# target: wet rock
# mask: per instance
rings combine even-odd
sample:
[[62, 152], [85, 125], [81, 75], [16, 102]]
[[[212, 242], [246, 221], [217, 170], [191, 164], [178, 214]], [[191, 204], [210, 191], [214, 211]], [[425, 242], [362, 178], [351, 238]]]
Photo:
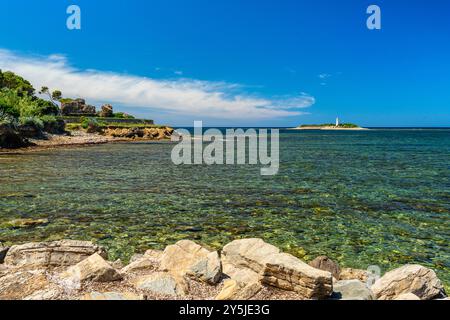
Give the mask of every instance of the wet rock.
[[81, 299], [82, 300], [108, 301], [124, 301], [129, 300], [134, 301], [145, 300], [143, 296], [142, 295], [138, 295], [130, 292], [107, 292], [103, 293], [97, 292], [92, 292], [84, 295]]
[[137, 289], [149, 292], [155, 294], [169, 296], [183, 296], [187, 294], [188, 290], [188, 286], [184, 279], [180, 277], [175, 276], [165, 272], [159, 272], [149, 275], [140, 277], [134, 280], [133, 283]]
[[122, 275], [116, 270], [106, 261], [98, 254], [96, 252], [95, 254], [73, 266], [68, 268], [61, 276], [62, 279], [68, 280], [79, 283], [86, 281], [103, 282], [108, 282], [120, 280], [122, 279]]
[[309, 263], [309, 265], [317, 269], [330, 272], [333, 276], [334, 278], [339, 279], [340, 272], [340, 268], [338, 264], [326, 256], [320, 256], [315, 259]]
[[365, 283], [366, 283], [368, 279], [370, 274], [365, 270], [348, 268], [344, 268], [340, 270], [340, 275], [338, 279], [343, 280], [359, 280]]
[[221, 276], [221, 263], [217, 253], [211, 252], [199, 245], [191, 241], [183, 240], [175, 244], [167, 247], [164, 251], [161, 258], [160, 270], [167, 271], [182, 277], [188, 274], [193, 277], [195, 277], [199, 280], [210, 283], [217, 283]]
[[262, 285], [258, 282], [249, 283], [249, 284], [240, 283], [236, 281], [231, 279], [227, 279], [224, 283], [223, 289], [221, 291], [214, 300], [248, 300], [252, 298], [262, 289]]
[[375, 300], [372, 292], [366, 285], [366, 284], [358, 280], [341, 280], [334, 284], [333, 289], [333, 294], [331, 299], [340, 300]]
[[61, 241], [34, 243], [30, 243], [22, 245], [12, 246], [5, 257], [5, 265], [12, 267], [26, 269], [34, 269], [67, 266], [71, 266], [76, 264], [92, 255], [92, 254], [97, 253], [106, 259], [107, 257], [106, 251], [102, 247], [95, 245], [91, 242], [83, 241], [63, 240]]
[[410, 293], [414, 294], [422, 300], [429, 300], [441, 295], [445, 291], [441, 282], [437, 277], [436, 273], [432, 270], [419, 265], [406, 265], [387, 273], [374, 284], [371, 288], [378, 300], [393, 300], [403, 294]]
[[50, 284], [47, 278], [43, 272], [30, 272], [27, 271], [23, 272], [10, 273], [0, 278], [0, 300], [21, 300], [37, 291], [41, 290], [45, 288]]

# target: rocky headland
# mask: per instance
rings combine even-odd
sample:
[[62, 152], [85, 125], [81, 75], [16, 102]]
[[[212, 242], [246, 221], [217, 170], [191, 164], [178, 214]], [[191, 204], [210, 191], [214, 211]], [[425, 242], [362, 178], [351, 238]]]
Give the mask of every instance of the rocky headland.
[[0, 300], [253, 300], [317, 300], [420, 300], [447, 299], [443, 286], [433, 270], [417, 265], [406, 265], [389, 272], [371, 284], [371, 274], [364, 270], [343, 268], [327, 257], [319, 257], [308, 264], [289, 254], [281, 252], [278, 248], [259, 239], [244, 239], [231, 242], [218, 251], [211, 250], [191, 241], [183, 240], [167, 247], [162, 251], [150, 249], [144, 253], [134, 255], [126, 266], [120, 261], [108, 261], [108, 255], [105, 249], [91, 242], [67, 240], [17, 245], [8, 248], [0, 246]]

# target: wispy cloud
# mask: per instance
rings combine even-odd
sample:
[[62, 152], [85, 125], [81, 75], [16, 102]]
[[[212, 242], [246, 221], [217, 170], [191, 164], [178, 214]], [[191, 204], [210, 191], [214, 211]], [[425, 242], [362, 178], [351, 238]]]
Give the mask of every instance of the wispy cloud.
[[82, 97], [93, 103], [109, 102], [115, 104], [137, 108], [146, 111], [160, 110], [178, 115], [203, 116], [220, 119], [240, 119], [244, 117], [255, 120], [263, 119], [284, 118], [302, 114], [301, 109], [309, 107], [315, 103], [315, 98], [303, 93], [294, 96], [268, 97], [257, 96], [242, 91], [243, 86], [228, 83], [204, 81], [192, 79], [163, 80], [96, 70], [81, 70], [71, 66], [65, 55], [55, 54], [48, 56], [26, 56], [7, 50], [0, 49], [0, 69], [12, 71], [30, 80], [37, 89], [43, 86], [61, 90], [66, 97]]

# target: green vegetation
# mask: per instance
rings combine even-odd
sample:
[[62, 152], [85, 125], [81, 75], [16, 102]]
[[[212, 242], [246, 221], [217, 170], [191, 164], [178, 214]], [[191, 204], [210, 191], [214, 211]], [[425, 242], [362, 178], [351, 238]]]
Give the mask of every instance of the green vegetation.
[[[315, 128], [315, 127], [319, 128], [326, 127], [336, 127], [336, 125], [334, 124], [328, 123], [330, 124], [321, 124], [303, 125], [299, 126], [302, 128], [311, 127]], [[357, 124], [347, 123], [343, 123], [338, 126], [338, 128], [360, 128], [360, 126], [356, 125]]]
[[25, 123], [31, 122], [30, 118], [34, 118], [33, 122], [43, 123], [41, 120], [37, 121], [40, 117], [47, 116], [54, 116], [58, 114], [59, 110], [58, 106], [52, 102], [40, 98], [34, 95], [35, 90], [28, 81], [17, 75], [11, 72], [2, 72], [0, 69], [0, 117], [4, 123], [6, 121], [12, 122]]
[[135, 119], [135, 117], [132, 117], [134, 116], [121, 112], [117, 112], [119, 113], [114, 113], [113, 117], [119, 119]]

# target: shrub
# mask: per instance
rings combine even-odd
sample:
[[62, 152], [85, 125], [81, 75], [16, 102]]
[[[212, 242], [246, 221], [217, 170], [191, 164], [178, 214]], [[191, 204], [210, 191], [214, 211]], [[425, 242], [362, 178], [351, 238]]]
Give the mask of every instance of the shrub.
[[105, 124], [93, 118], [84, 118], [84, 119], [81, 124], [82, 128], [83, 128], [89, 133], [101, 132], [102, 130], [102, 128]]
[[113, 117], [119, 119], [134, 119], [134, 117], [128, 114], [121, 112], [117, 112], [119, 113], [114, 113]]
[[32, 116], [29, 116], [25, 117], [20, 117], [19, 120], [19, 124], [23, 126], [32, 126], [41, 130], [44, 128], [44, 122], [40, 119], [37, 117]]

